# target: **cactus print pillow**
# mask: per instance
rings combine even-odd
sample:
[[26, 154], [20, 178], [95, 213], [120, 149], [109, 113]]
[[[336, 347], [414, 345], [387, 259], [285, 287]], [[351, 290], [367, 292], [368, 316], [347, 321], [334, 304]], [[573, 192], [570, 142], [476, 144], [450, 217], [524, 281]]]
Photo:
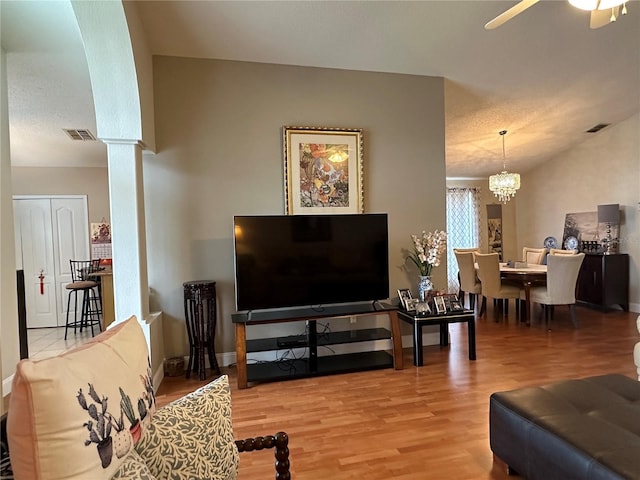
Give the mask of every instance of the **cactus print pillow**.
[[228, 377], [224, 375], [205, 386], [157, 410], [136, 449], [147, 465], [154, 476], [159, 480], [190, 480], [195, 479], [220, 480], [236, 480], [239, 456], [233, 435], [231, 416], [231, 400]]
[[146, 340], [136, 317], [131, 318], [102, 333], [83, 345], [58, 356], [39, 361], [23, 360], [18, 364], [12, 385], [11, 398], [7, 420], [7, 430], [13, 470], [16, 477], [32, 480], [94, 480], [111, 478], [139, 440], [155, 408], [155, 397], [151, 382], [151, 374]]

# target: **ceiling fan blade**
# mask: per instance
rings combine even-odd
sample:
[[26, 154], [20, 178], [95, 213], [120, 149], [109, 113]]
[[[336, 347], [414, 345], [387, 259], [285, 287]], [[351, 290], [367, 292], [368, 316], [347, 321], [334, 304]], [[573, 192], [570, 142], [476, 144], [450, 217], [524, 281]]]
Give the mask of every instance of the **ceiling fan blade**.
[[602, 27], [610, 23], [612, 15], [616, 18], [618, 17], [620, 8], [621, 7], [617, 6], [612, 9], [596, 10], [591, 11], [590, 22], [590, 29], [596, 29]]
[[533, 5], [540, 0], [521, 0], [521, 1], [492, 20], [485, 25], [485, 29], [489, 30], [494, 29], [500, 26], [512, 18], [519, 14]]

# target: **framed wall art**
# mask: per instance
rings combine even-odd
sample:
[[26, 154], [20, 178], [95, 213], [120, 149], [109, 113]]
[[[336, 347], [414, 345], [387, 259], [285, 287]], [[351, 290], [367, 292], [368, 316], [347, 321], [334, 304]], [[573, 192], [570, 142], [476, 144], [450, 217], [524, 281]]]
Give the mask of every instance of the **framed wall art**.
[[285, 214], [304, 214], [363, 213], [363, 146], [362, 129], [351, 129], [284, 126], [283, 131], [285, 191]]

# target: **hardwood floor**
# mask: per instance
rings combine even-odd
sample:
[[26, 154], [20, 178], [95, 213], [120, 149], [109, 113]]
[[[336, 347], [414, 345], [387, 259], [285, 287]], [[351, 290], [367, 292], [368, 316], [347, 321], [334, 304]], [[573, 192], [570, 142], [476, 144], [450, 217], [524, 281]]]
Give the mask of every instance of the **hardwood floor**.
[[[535, 319], [531, 327], [518, 324], [513, 316], [508, 323], [493, 321], [490, 308], [486, 318], [477, 319], [477, 361], [468, 361], [466, 324], [450, 325], [451, 346], [429, 346], [424, 348], [424, 367], [413, 367], [411, 349], [404, 350], [405, 369], [401, 371], [390, 369], [280, 382], [255, 384], [244, 390], [237, 390], [234, 368], [225, 368], [232, 386], [234, 434], [237, 439], [285, 431], [289, 435], [292, 478], [300, 480], [339, 479], [508, 479], [505, 464], [493, 457], [489, 444], [488, 418], [489, 396], [493, 392], [600, 374], [620, 373], [637, 379], [632, 353], [634, 344], [640, 340], [636, 325], [637, 314], [617, 311], [604, 313], [578, 306], [579, 329], [573, 329], [567, 307], [557, 307], [550, 332]], [[274, 477], [272, 452], [241, 453], [239, 480], [266, 479]], [[191, 379], [165, 377], [157, 393], [158, 405], [163, 405], [206, 383]]]

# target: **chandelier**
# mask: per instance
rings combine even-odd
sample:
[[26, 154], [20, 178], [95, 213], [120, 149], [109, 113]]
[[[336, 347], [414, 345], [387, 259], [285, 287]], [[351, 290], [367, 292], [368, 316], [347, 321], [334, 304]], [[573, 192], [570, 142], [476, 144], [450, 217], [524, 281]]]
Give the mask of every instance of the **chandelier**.
[[489, 179], [489, 188], [502, 203], [508, 202], [511, 198], [515, 196], [516, 192], [520, 187], [520, 175], [516, 173], [509, 173], [506, 168], [505, 142], [504, 137], [507, 131], [503, 130], [498, 133], [502, 136], [503, 166], [503, 170], [500, 174], [491, 175]]

